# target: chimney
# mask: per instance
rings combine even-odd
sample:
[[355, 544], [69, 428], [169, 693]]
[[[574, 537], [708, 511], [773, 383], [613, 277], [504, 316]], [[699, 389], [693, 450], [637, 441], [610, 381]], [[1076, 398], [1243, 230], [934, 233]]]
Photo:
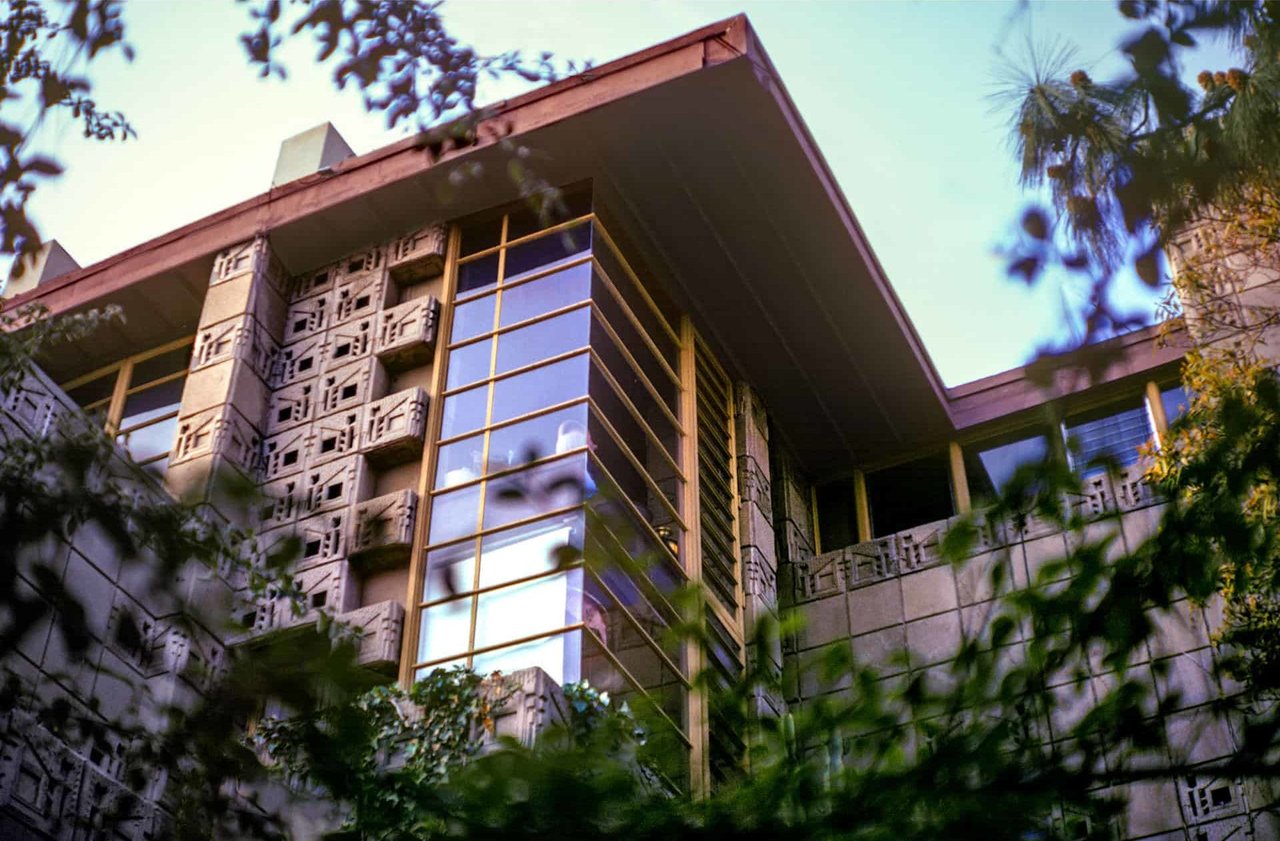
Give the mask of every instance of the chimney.
[[35, 288], [54, 278], [73, 272], [81, 268], [71, 255], [55, 240], [50, 240], [43, 243], [34, 255], [16, 259], [11, 267], [9, 276], [0, 296], [9, 299]]
[[327, 122], [285, 140], [281, 145], [271, 186], [275, 187], [332, 166], [355, 154], [331, 123]]

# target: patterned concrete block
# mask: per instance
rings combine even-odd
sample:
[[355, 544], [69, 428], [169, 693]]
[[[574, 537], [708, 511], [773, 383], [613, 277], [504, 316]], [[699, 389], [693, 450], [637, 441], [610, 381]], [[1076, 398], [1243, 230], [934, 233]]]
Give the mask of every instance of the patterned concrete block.
[[315, 415], [318, 399], [319, 381], [316, 377], [272, 390], [268, 403], [264, 431], [269, 437], [311, 421]]
[[412, 545], [418, 505], [417, 495], [413, 490], [404, 489], [362, 502], [356, 506], [352, 520], [352, 530], [348, 550], [350, 557], [358, 557], [366, 565], [376, 560], [385, 562], [389, 558], [406, 558]]
[[334, 412], [343, 411], [369, 403], [385, 396], [387, 380], [385, 371], [377, 359], [369, 358], [323, 374], [320, 379], [319, 404], [319, 415], [323, 416]]
[[179, 419], [178, 430], [170, 462], [171, 466], [203, 457], [217, 455], [246, 472], [253, 470], [258, 458], [261, 438], [256, 428], [235, 405], [227, 403]]
[[[355, 274], [344, 271], [338, 283], [335, 298], [333, 319], [336, 325], [352, 320], [368, 318], [390, 305], [393, 289], [381, 267], [381, 250], [375, 250], [368, 255], [377, 255], [377, 267], [358, 270]], [[370, 265], [374, 262], [370, 256], [365, 258], [364, 263]], [[347, 264], [348, 268], [362, 261], [358, 260]]]
[[391, 279], [398, 285], [412, 284], [439, 274], [442, 270], [447, 245], [448, 225], [437, 224], [422, 228], [392, 242], [388, 249], [388, 268]]
[[291, 303], [286, 313], [283, 339], [284, 343], [291, 343], [299, 340], [316, 336], [327, 328], [332, 317], [333, 303], [333, 296], [328, 294], [320, 294]]
[[423, 365], [430, 361], [434, 350], [439, 307], [438, 301], [434, 297], [417, 298], [379, 313], [375, 350], [376, 355], [388, 366], [397, 370]]
[[262, 481], [273, 481], [302, 471], [305, 467], [310, 441], [310, 429], [304, 426], [294, 428], [266, 439], [262, 443], [259, 471]]
[[326, 342], [323, 334], [317, 334], [286, 345], [282, 346], [278, 355], [272, 379], [273, 386], [278, 389], [291, 384], [316, 377], [323, 367], [325, 360]]
[[224, 361], [238, 360], [246, 365], [265, 382], [272, 378], [279, 349], [275, 341], [264, 327], [251, 315], [240, 315], [199, 329], [197, 333], [193, 350], [191, 369], [196, 371]]
[[263, 529], [271, 529], [289, 525], [295, 522], [304, 512], [306, 495], [303, 491], [303, 477], [300, 473], [278, 481], [265, 483], [261, 489], [263, 497], [260, 513]]
[[259, 606], [255, 619], [254, 630], [259, 633], [299, 626], [314, 621], [322, 610], [336, 614], [348, 612], [356, 608], [358, 601], [358, 585], [347, 563], [339, 560], [300, 570], [295, 577], [295, 583], [302, 596], [302, 603], [296, 613], [291, 599], [277, 598], [266, 601]]
[[362, 607], [356, 610], [338, 615], [337, 620], [357, 630], [360, 635], [357, 652], [357, 661], [360, 665], [377, 670], [391, 671], [398, 667], [404, 619], [404, 607], [397, 601], [388, 600]]
[[335, 264], [328, 266], [322, 267], [292, 278], [288, 286], [288, 299], [291, 304], [307, 298], [328, 293], [334, 289], [339, 267]]
[[302, 490], [305, 495], [306, 510], [311, 513], [347, 508], [368, 498], [372, 490], [373, 478], [362, 456], [356, 455], [315, 466], [308, 465]]
[[368, 355], [373, 350], [374, 328], [374, 315], [353, 319], [336, 326], [329, 331], [324, 364], [327, 370], [351, 363]]
[[362, 450], [371, 462], [384, 466], [406, 460], [420, 457], [425, 433], [427, 412], [427, 396], [420, 387], [401, 391], [374, 401], [365, 407], [363, 433], [361, 443]]
[[309, 452], [308, 465], [318, 466], [340, 458], [352, 456], [359, 450], [364, 413], [363, 407], [357, 406], [349, 410], [332, 414], [314, 423], [312, 427], [312, 446]]

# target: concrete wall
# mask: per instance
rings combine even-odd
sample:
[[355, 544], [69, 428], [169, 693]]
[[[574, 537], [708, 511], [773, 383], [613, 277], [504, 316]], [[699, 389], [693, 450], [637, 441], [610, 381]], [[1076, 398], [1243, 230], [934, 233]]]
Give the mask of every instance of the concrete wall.
[[[1023, 587], [1036, 579], [1045, 564], [1065, 556], [1068, 536], [1032, 519], [1023, 530], [1002, 522], [986, 528], [974, 554], [959, 568], [941, 560], [937, 545], [951, 521], [932, 523], [895, 535], [797, 561], [789, 596], [805, 621], [791, 657], [798, 677], [789, 687], [788, 703], [800, 704], [824, 695], [846, 696], [850, 691], [848, 679], [825, 680], [807, 667], [831, 647], [844, 647], [856, 663], [873, 666], [887, 682], [901, 680], [903, 676], [945, 669], [963, 638], [980, 636], [994, 613], [1000, 593], [992, 586], [991, 569], [1003, 565], [1007, 587]], [[1212, 634], [1221, 621], [1219, 604], [1202, 609], [1183, 599], [1167, 611], [1151, 611], [1158, 633], [1126, 676], [1143, 682], [1160, 701], [1176, 699], [1173, 713], [1163, 720], [1176, 761], [1206, 762], [1231, 755], [1240, 741], [1239, 722], [1210, 714], [1210, 704], [1238, 693], [1241, 688], [1219, 674]], [[1119, 832], [1126, 838], [1193, 839], [1280, 838], [1280, 823], [1275, 816], [1280, 792], [1260, 783], [1203, 776], [1130, 787], [1131, 802]], [[1121, 511], [1121, 517], [1092, 526], [1089, 539], [1113, 532], [1117, 549], [1133, 549], [1157, 527], [1162, 507], [1142, 485], [1127, 478], [1117, 483], [1103, 477], [1091, 482], [1084, 497], [1069, 502], [1093, 513]], [[1053, 717], [1031, 725], [1057, 743], [1114, 677], [1095, 662], [1084, 684], [1063, 674], [1056, 689], [1061, 705]], [[1005, 654], [1016, 659], [1027, 643], [1017, 631]]]

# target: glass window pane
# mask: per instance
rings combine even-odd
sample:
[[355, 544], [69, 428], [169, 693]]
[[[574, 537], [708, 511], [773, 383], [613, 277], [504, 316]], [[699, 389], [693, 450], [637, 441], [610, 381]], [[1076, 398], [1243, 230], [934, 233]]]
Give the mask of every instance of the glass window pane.
[[559, 629], [567, 625], [577, 623], [581, 615], [581, 569], [575, 569], [483, 593], [478, 596], [475, 647], [480, 648]]
[[139, 424], [177, 410], [180, 404], [185, 377], [148, 388], [127, 397], [125, 403], [120, 429], [125, 430]]
[[1074, 468], [1083, 471], [1085, 476], [1097, 472], [1099, 468], [1090, 466], [1100, 460], [1112, 460], [1121, 466], [1129, 466], [1139, 459], [1138, 448], [1152, 437], [1146, 406], [1140, 405], [1100, 416], [1095, 415], [1086, 418], [1069, 420], [1066, 425], [1069, 455]]
[[499, 254], [496, 252], [473, 261], [461, 264], [458, 269], [458, 282], [457, 295], [461, 296], [496, 285], [499, 260]]
[[515, 376], [494, 383], [493, 415], [492, 422], [496, 423], [576, 398], [587, 395], [588, 356], [584, 354]]
[[502, 231], [503, 213], [487, 213], [478, 218], [473, 219], [461, 224], [461, 244], [460, 253], [465, 256], [499, 245]]
[[994, 445], [981, 445], [977, 448], [967, 448], [965, 457], [966, 475], [971, 497], [975, 501], [993, 499], [999, 495], [1019, 467], [1043, 461], [1049, 453], [1048, 438], [1042, 434], [1005, 443]]
[[[675, 333], [678, 323], [678, 311], [670, 305], [661, 308], [667, 317], [660, 320], [610, 249], [605, 246], [602, 237], [593, 253], [600, 266], [630, 310], [652, 339], [672, 367], [678, 365], [678, 349], [674, 340], [663, 324]], [[618, 307], [617, 299], [598, 282], [598, 298], [608, 296], [613, 307]], [[657, 290], [649, 288], [650, 299], [657, 303], [665, 297]]]
[[1170, 425], [1185, 413], [1190, 402], [1182, 386], [1178, 385], [1161, 391], [1161, 398], [1166, 420]]
[[134, 365], [130, 387], [139, 386], [168, 375], [187, 370], [189, 366], [194, 345], [188, 344], [176, 349], [169, 351], [139, 362]]
[[854, 492], [854, 483], [852, 479], [844, 479], [831, 482], [815, 487], [816, 513], [823, 552], [828, 552], [858, 543], [856, 508]]
[[498, 464], [502, 467], [514, 466], [552, 455], [561, 454], [586, 445], [587, 406], [585, 402], [508, 426], [495, 429], [490, 433], [490, 466]]
[[453, 322], [450, 342], [454, 343], [492, 331], [497, 296], [492, 294], [483, 297], [457, 304], [453, 312]]
[[[613, 478], [616, 484], [655, 528], [672, 524], [673, 519], [669, 509], [656, 496], [659, 490], [675, 510], [679, 510], [679, 483], [664, 460], [646, 459], [647, 448], [641, 446], [639, 454], [631, 453], [643, 464], [648, 464], [657, 469], [658, 476], [648, 475], [637, 468], [619, 443], [596, 418], [592, 417], [588, 425], [591, 451]], [[638, 443], [644, 444], [647, 439], [641, 438]]]
[[[684, 644], [671, 629], [672, 622], [677, 621], [673, 615], [669, 621], [654, 605], [644, 592], [627, 576], [616, 571], [609, 575], [605, 584], [594, 575], [587, 575], [583, 604], [583, 624], [627, 666], [625, 650], [642, 645], [646, 647], [653, 646], [655, 651], [661, 651], [679, 668], [684, 669]], [[619, 604], [618, 599], [625, 605], [625, 611]], [[637, 678], [643, 680], [640, 674], [633, 673]]]
[[613, 541], [604, 540], [604, 545], [611, 547], [619, 562], [632, 567], [646, 570], [646, 574], [664, 592], [668, 592], [667, 585], [676, 586], [681, 583], [671, 578], [664, 568], [669, 565], [672, 555], [677, 559], [682, 558], [683, 531], [664, 524], [655, 524], [642, 521], [632, 506], [627, 504], [621, 491], [592, 459], [588, 464], [588, 473], [585, 491], [591, 511], [602, 532], [607, 532]]
[[118, 369], [67, 391], [67, 395], [79, 406], [84, 407], [111, 397], [118, 377]]
[[503, 373], [532, 364], [541, 360], [587, 346], [589, 341], [590, 309], [586, 306], [568, 313], [499, 335], [496, 373]]
[[448, 372], [446, 388], [452, 389], [489, 377], [492, 355], [492, 339], [485, 339], [477, 342], [452, 349], [448, 357]]
[[496, 528], [518, 520], [534, 517], [542, 513], [581, 503], [583, 499], [586, 466], [584, 454], [532, 467], [488, 482], [484, 515], [484, 529]]
[[[636, 418], [637, 413], [642, 417], [650, 432], [657, 437], [673, 462], [680, 464], [680, 436], [666, 412], [662, 411], [659, 404], [634, 376], [629, 368], [622, 369], [628, 378], [620, 381], [618, 377], [606, 362], [605, 368], [624, 391], [634, 410], [625, 404], [613, 386], [601, 373], [599, 369], [593, 367], [589, 393], [606, 418], [615, 428], [624, 440], [647, 452], [653, 440]], [[646, 463], [656, 463], [656, 453], [654, 459], [647, 459]], [[593, 341], [593, 347], [598, 347]]]
[[954, 513], [951, 495], [949, 466], [947, 456], [941, 454], [919, 459], [872, 473], [867, 476], [867, 490], [874, 537], [882, 537], [917, 526], [948, 518]]
[[509, 674], [520, 669], [540, 666], [558, 685], [578, 681], [580, 677], [581, 657], [581, 632], [576, 630], [567, 633], [554, 635], [515, 646], [503, 648], [475, 655], [472, 669], [483, 676], [497, 671]]
[[437, 490], [461, 484], [479, 478], [483, 451], [484, 435], [476, 435], [439, 448], [435, 486]]
[[445, 542], [474, 533], [477, 528], [478, 513], [481, 489], [480, 484], [438, 495], [433, 500], [431, 510], [429, 542], [433, 544]]
[[418, 657], [419, 661], [429, 661], [463, 653], [468, 649], [473, 598], [463, 598], [431, 606], [423, 610]]
[[481, 428], [485, 423], [488, 401], [489, 385], [483, 385], [445, 398], [441, 434], [442, 440], [453, 437]]
[[424, 602], [450, 598], [461, 593], [469, 592], [475, 588], [475, 540], [471, 540], [433, 550], [427, 553], [427, 566], [423, 597]]
[[[675, 395], [678, 395], [678, 389], [667, 369], [661, 366], [655, 353], [643, 339], [643, 335], [622, 309], [615, 298], [597, 280], [592, 296], [600, 315], [618, 337], [621, 346], [627, 349], [639, 370], [673, 409], [677, 405]], [[673, 373], [679, 370], [678, 350], [668, 341], [659, 341], [658, 337], [648, 334], [660, 348], [665, 345], [669, 351], [667, 358], [668, 366]]]
[[573, 228], [548, 234], [531, 241], [507, 248], [504, 275], [504, 283], [518, 278], [522, 275], [545, 269], [550, 266], [588, 253], [590, 248], [590, 227], [586, 223]]
[[512, 529], [488, 535], [482, 539], [480, 587], [491, 587], [510, 581], [552, 571], [561, 564], [559, 553], [567, 547], [580, 551], [582, 545], [583, 513], [574, 513], [523, 525]]
[[578, 302], [587, 300], [590, 296], [591, 266], [588, 262], [573, 266], [545, 277], [505, 290], [502, 295], [502, 310], [499, 317], [501, 326], [511, 325]]
[[119, 435], [117, 439], [136, 461], [141, 462], [169, 452], [176, 437], [178, 418], [176, 414], [169, 418]]
[[[648, 416], [650, 403], [656, 407], [659, 397], [673, 415], [678, 415], [680, 391], [679, 386], [657, 364], [653, 355], [642, 346], [637, 349], [632, 346], [640, 341], [634, 332], [624, 332], [623, 341], [630, 334], [633, 344], [625, 345], [639, 366], [633, 365], [622, 352], [601, 324], [597, 321], [593, 324], [591, 344], [609, 372], [617, 381], [627, 395]], [[641, 364], [647, 358], [648, 365]]]

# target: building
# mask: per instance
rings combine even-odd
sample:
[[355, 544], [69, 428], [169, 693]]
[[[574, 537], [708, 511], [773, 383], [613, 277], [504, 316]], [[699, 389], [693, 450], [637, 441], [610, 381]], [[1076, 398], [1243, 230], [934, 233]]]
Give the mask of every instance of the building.
[[[463, 663], [480, 671], [539, 667], [556, 683], [582, 679], [653, 699], [667, 716], [671, 736], [688, 743], [692, 784], [704, 786], [736, 761], [737, 744], [688, 688], [701, 654], [664, 645], [661, 629], [677, 619], [663, 592], [677, 581], [703, 581], [710, 592], [713, 667], [730, 674], [743, 667], [745, 627], [791, 606], [805, 614], [807, 628], [774, 654], [773, 668], [798, 674], [786, 696], [757, 699], [765, 715], [844, 688], [811, 682], [802, 666], [831, 645], [893, 672], [936, 667], [993, 604], [984, 572], [1003, 563], [1017, 585], [1065, 549], [1063, 534], [991, 523], [978, 555], [960, 572], [940, 562], [936, 544], [948, 521], [1006, 480], [1014, 465], [1072, 437], [1083, 444], [1079, 463], [1106, 452], [1134, 465], [1137, 445], [1161, 434], [1180, 401], [1179, 354], [1145, 330], [1114, 340], [1123, 350], [1097, 383], [1060, 382], [1063, 422], [1044, 419], [1046, 396], [1021, 369], [946, 389], [746, 18], [735, 17], [505, 102], [482, 120], [473, 140], [423, 146], [413, 139], [355, 157], [328, 126], [285, 142], [275, 185], [265, 193], [90, 267], [69, 270], [62, 251], [32, 272], [6, 305], [40, 302], [57, 314], [119, 304], [128, 322], [45, 361], [45, 379], [6, 399], [7, 423], [38, 435], [51, 413], [73, 404], [93, 412], [137, 462], [152, 464], [173, 493], [200, 493], [221, 464], [254, 477], [274, 502], [263, 512], [265, 540], [296, 533], [304, 546], [298, 572], [311, 610], [300, 618], [268, 601], [249, 620], [259, 634], [313, 620], [321, 608], [365, 629], [361, 657], [368, 667], [405, 683], [433, 666]], [[1272, 797], [1235, 780], [1188, 779], [1136, 797], [1124, 831], [1134, 838], [1255, 832]], [[1212, 677], [1211, 616], [1183, 603], [1151, 659], [1168, 661], [1173, 678], [1149, 677], [1157, 691], [1182, 688], [1186, 726], [1223, 689]], [[54, 837], [49, 791], [66, 785], [22, 759], [35, 751], [13, 740], [0, 805], [34, 837]], [[1095, 474], [1074, 506], [1123, 512], [1122, 539], [1137, 540], [1154, 526], [1159, 508], [1134, 469], [1121, 481]], [[550, 222], [532, 212], [504, 171], [501, 137], [548, 153], [538, 176], [564, 188], [564, 206]], [[657, 557], [647, 569], [600, 574], [555, 563], [551, 549], [568, 544], [590, 558]], [[129, 594], [91, 547], [74, 546], [68, 577], [100, 577], [106, 605]], [[1196, 744], [1204, 760], [1230, 752], [1231, 733], [1217, 731]], [[43, 653], [23, 656], [33, 680], [50, 680], [56, 665]], [[186, 641], [215, 662], [231, 639]], [[484, 165], [459, 188], [452, 177], [460, 163]], [[914, 654], [901, 667], [885, 655], [906, 645]]]

